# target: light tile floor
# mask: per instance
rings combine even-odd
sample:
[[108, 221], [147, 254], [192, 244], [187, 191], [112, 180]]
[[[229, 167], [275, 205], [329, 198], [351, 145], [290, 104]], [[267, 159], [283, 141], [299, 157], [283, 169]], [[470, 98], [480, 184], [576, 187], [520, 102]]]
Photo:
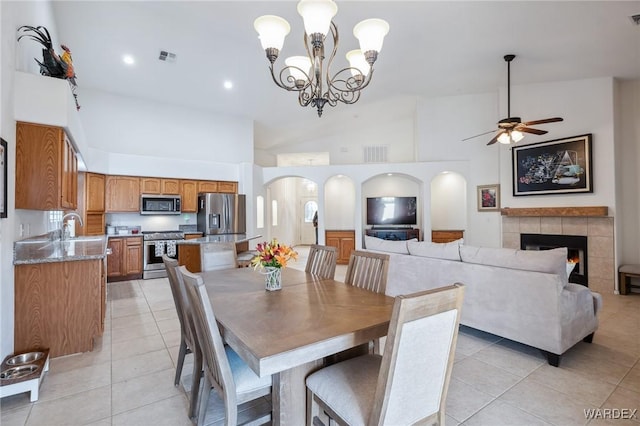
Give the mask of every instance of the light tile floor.
[[[632, 419], [587, 419], [583, 410], [597, 408], [614, 410], [604, 412], [616, 416], [630, 413], [615, 410], [640, 409], [640, 293], [626, 296], [604, 295], [604, 306], [593, 344], [579, 343], [564, 355], [559, 368], [550, 367], [538, 350], [462, 326], [459, 334], [455, 363], [447, 401], [447, 425], [622, 425], [640, 425], [640, 412]], [[0, 425], [156, 425], [187, 426], [191, 424], [186, 415], [188, 403], [184, 388], [172, 386], [180, 335], [179, 326], [167, 279], [155, 279], [108, 283], [108, 304], [105, 334], [99, 339], [93, 352], [52, 359], [50, 369], [42, 383], [39, 401], [30, 404], [27, 393], [4, 398], [0, 402]], [[304, 269], [307, 249], [298, 247], [300, 258], [292, 267]], [[220, 410], [209, 411], [207, 423], [220, 423]], [[342, 281], [346, 267], [338, 266], [336, 278]], [[190, 365], [185, 365], [184, 373], [190, 372]], [[214, 405], [220, 407], [219, 399]]]

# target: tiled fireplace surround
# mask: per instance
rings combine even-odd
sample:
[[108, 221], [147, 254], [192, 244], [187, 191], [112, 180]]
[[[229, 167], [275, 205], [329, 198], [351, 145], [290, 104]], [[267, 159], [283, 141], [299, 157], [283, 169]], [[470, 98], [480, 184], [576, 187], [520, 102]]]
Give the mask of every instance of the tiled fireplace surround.
[[615, 287], [614, 228], [614, 218], [607, 216], [536, 216], [521, 216], [503, 213], [502, 220], [502, 246], [506, 248], [520, 249], [520, 234], [526, 233], [533, 234], [574, 235], [587, 236], [587, 243], [589, 288], [594, 291], [607, 294], [613, 294]]

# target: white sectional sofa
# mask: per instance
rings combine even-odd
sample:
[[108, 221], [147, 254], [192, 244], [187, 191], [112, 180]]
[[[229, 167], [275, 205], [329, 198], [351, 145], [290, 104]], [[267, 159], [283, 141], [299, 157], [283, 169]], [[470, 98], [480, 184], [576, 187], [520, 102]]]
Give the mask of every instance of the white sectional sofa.
[[537, 348], [543, 351], [551, 365], [558, 366], [562, 354], [582, 339], [590, 343], [598, 324], [598, 313], [602, 305], [602, 297], [579, 284], [567, 283], [567, 248], [539, 251], [531, 251], [494, 248], [483, 248], [464, 245], [462, 240], [444, 244], [414, 241], [387, 241], [365, 236], [365, 246], [367, 250], [389, 253], [390, 257], [386, 294], [392, 296], [407, 294], [460, 282], [466, 285], [461, 324]]

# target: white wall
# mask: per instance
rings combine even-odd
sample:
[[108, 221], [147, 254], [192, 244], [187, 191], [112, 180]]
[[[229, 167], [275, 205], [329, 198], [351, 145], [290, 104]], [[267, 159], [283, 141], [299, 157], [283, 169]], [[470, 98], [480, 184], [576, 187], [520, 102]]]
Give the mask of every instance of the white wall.
[[446, 172], [440, 174], [433, 179], [430, 184], [431, 188], [431, 221], [433, 230], [463, 230], [467, 228], [467, 220], [466, 216], [467, 208], [467, 183], [463, 176], [456, 173]]
[[226, 180], [238, 180], [240, 163], [253, 163], [253, 123], [248, 119], [221, 115], [199, 110], [131, 98], [93, 90], [83, 90], [80, 114], [90, 149], [85, 158], [88, 168], [93, 171], [114, 174], [125, 174]]
[[621, 81], [617, 82], [615, 94], [616, 128], [615, 164], [616, 176], [616, 216], [617, 228], [615, 238], [619, 264], [640, 264], [640, 191], [640, 173], [639, 169], [640, 155], [640, 81]]
[[[356, 190], [353, 180], [346, 176], [341, 175], [328, 178], [324, 186], [324, 204], [319, 203], [320, 218], [319, 225], [319, 241], [324, 242], [324, 230], [353, 230], [355, 224], [356, 200]], [[324, 215], [324, 220], [321, 219]]]
[[11, 2], [1, 1], [0, 6], [0, 79], [0, 134], [8, 143], [7, 219], [0, 219], [0, 358], [13, 352], [14, 330], [14, 289], [13, 258], [13, 242], [18, 239], [20, 223], [28, 226], [33, 236], [47, 231], [47, 216], [45, 212], [35, 212], [24, 210], [15, 210], [15, 138], [16, 134], [14, 108], [14, 72], [18, 70], [37, 74], [40, 70], [33, 58], [42, 59], [41, 46], [34, 42], [24, 39], [17, 43], [17, 28], [22, 25], [42, 25], [48, 28], [53, 39], [56, 40], [56, 30], [50, 5], [46, 2]]

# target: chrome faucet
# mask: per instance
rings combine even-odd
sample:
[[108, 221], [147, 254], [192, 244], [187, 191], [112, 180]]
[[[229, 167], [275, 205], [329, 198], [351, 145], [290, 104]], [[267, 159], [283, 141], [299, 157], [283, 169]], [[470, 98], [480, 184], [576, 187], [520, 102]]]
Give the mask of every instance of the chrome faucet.
[[69, 236], [68, 224], [65, 224], [65, 220], [69, 217], [75, 216], [79, 220], [80, 226], [83, 226], [83, 222], [81, 217], [78, 213], [74, 212], [70, 212], [65, 214], [62, 218], [63, 229], [62, 232], [62, 240], [66, 240]]

